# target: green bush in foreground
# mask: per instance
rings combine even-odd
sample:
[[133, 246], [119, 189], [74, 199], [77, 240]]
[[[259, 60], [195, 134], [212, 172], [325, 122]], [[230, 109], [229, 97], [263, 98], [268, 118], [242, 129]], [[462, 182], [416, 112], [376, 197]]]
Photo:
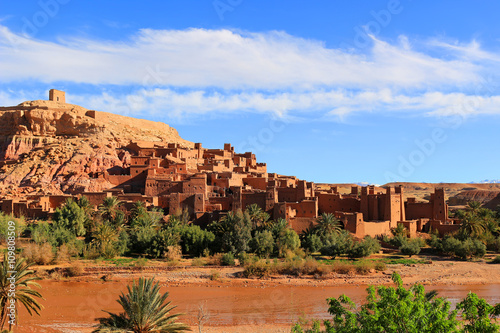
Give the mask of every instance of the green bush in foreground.
[[[346, 295], [342, 295], [337, 299], [332, 297], [327, 300], [329, 307], [328, 312], [333, 316], [333, 320], [323, 321], [324, 327], [322, 331], [320, 321], [315, 321], [310, 328], [305, 329], [298, 323], [292, 329], [292, 333], [361, 333], [382, 332], [435, 333], [475, 332], [479, 333], [494, 332], [499, 332], [500, 326], [496, 323], [496, 319], [500, 314], [500, 303], [495, 306], [490, 305], [483, 299], [478, 298], [475, 294], [469, 293], [465, 299], [457, 305], [457, 310], [451, 310], [450, 302], [441, 297], [435, 297], [435, 293], [425, 293], [423, 285], [415, 285], [407, 289], [403, 287], [402, 278], [395, 272], [392, 277], [397, 287], [390, 287], [380, 286], [376, 288], [371, 286], [367, 289], [368, 295], [365, 304], [358, 308]], [[459, 312], [463, 322], [456, 319]]]
[[97, 333], [126, 332], [183, 332], [190, 331], [189, 327], [183, 323], [177, 322], [177, 318], [182, 314], [172, 314], [170, 313], [176, 306], [170, 306], [171, 302], [167, 302], [168, 292], [161, 295], [160, 288], [160, 284], [155, 282], [153, 278], [149, 279], [140, 278], [139, 281], [135, 281], [127, 287], [128, 293], [122, 293], [117, 302], [123, 307], [123, 312], [118, 314], [107, 312], [108, 317], [98, 318], [99, 323], [93, 332]]

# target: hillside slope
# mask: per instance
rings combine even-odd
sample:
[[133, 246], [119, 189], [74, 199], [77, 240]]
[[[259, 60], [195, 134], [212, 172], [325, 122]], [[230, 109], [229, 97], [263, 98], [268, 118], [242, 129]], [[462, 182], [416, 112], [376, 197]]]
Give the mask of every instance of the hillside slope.
[[116, 166], [128, 168], [130, 153], [126, 146], [132, 142], [143, 141], [169, 143], [176, 143], [190, 148], [192, 143], [181, 138], [175, 129], [163, 123], [131, 118], [104, 112], [89, 110], [79, 106], [60, 102], [39, 100], [24, 102], [17, 106], [0, 108], [0, 195], [9, 197], [30, 194], [51, 194], [74, 193], [84, 191], [98, 191], [113, 187], [103, 179], [93, 178], [91, 175]]

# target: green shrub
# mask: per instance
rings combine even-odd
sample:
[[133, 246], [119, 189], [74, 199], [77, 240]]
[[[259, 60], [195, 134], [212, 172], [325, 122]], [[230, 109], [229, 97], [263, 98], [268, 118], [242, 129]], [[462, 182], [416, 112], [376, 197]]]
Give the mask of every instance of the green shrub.
[[352, 264], [340, 261], [335, 261], [332, 266], [334, 272], [335, 272], [339, 274], [347, 274], [354, 273], [355, 269], [355, 266]]
[[487, 247], [487, 249], [497, 253], [500, 253], [500, 237], [496, 237], [498, 238], [493, 238], [492, 240], [488, 242]]
[[224, 254], [223, 254], [221, 258], [221, 264], [225, 266], [233, 266], [235, 265], [235, 261], [233, 253], [229, 252]]
[[288, 250], [295, 252], [300, 246], [300, 239], [297, 233], [293, 229], [285, 228], [281, 233], [276, 241], [278, 255], [283, 257]]
[[152, 238], [150, 247], [147, 249], [146, 253], [153, 257], [158, 258], [164, 257], [169, 247], [174, 246], [178, 246], [181, 238], [180, 229], [173, 227], [164, 227]]
[[312, 253], [319, 252], [323, 247], [324, 246], [322, 241], [320, 237], [316, 234], [313, 233], [306, 236], [304, 241], [305, 241], [304, 247], [310, 251]]
[[254, 253], [261, 257], [267, 257], [272, 254], [275, 244], [272, 232], [268, 230], [264, 230], [262, 231], [257, 231], [251, 242], [251, 247]]
[[252, 239], [251, 230], [252, 232], [252, 222], [247, 212], [236, 211], [238, 212], [230, 212], [218, 221], [215, 221], [210, 224], [208, 228], [215, 236], [215, 240], [213, 244], [214, 248], [218, 251], [237, 253], [250, 250], [250, 243]]
[[[329, 307], [328, 312], [333, 316], [332, 320], [325, 320], [322, 325], [315, 321], [310, 328], [303, 328], [304, 322], [295, 324], [292, 329], [291, 333], [376, 332], [401, 332], [420, 333], [443, 332], [451, 333], [470, 332], [498, 332], [499, 328], [495, 318], [500, 315], [500, 305], [492, 306], [483, 299], [478, 298], [475, 294], [469, 293], [466, 298], [456, 305], [456, 310], [452, 310], [450, 302], [444, 298], [429, 296], [422, 285], [415, 285], [407, 289], [403, 287], [403, 282], [399, 274], [393, 273], [393, 279], [397, 287], [371, 286], [367, 289], [368, 294], [364, 305], [357, 306], [345, 295], [327, 300]], [[457, 319], [457, 312], [462, 320]]]
[[337, 235], [332, 235], [329, 237], [325, 238], [324, 247], [320, 251], [322, 255], [330, 256], [334, 259], [336, 257], [347, 253], [354, 244], [353, 237], [347, 232], [345, 231]]
[[[388, 240], [388, 242], [389, 244], [399, 248], [400, 247], [401, 247], [407, 243], [408, 243], [408, 239], [405, 232], [405, 234], [398, 234]], [[401, 224], [397, 225], [400, 226]]]
[[357, 275], [358, 274], [363, 275], [368, 275], [373, 269], [374, 271], [374, 264], [370, 262], [364, 261], [360, 261], [355, 267]]
[[366, 257], [372, 254], [380, 251], [380, 243], [375, 239], [367, 235], [363, 240], [363, 241], [355, 243], [347, 252], [348, 257], [353, 258], [359, 258]]
[[[23, 233], [25, 228], [25, 223], [23, 218], [19, 219], [9, 215], [5, 215], [4, 213], [0, 212], [0, 243], [6, 243], [6, 238], [9, 234], [9, 232], [14, 232], [17, 238]], [[13, 225], [9, 224], [10, 220], [15, 223]]]
[[445, 237], [442, 241], [440, 250], [446, 254], [450, 254], [451, 255], [456, 253], [457, 249], [459, 249], [462, 245], [461, 241], [453, 237]]
[[500, 264], [500, 256], [496, 256], [492, 261], [493, 264]]
[[191, 261], [191, 266], [205, 266], [207, 264], [207, 260], [203, 258], [199, 257], [195, 258]]
[[374, 269], [377, 271], [385, 271], [387, 267], [385, 263], [381, 262], [376, 262], [374, 266]]
[[85, 235], [86, 231], [85, 227], [87, 219], [89, 219], [85, 210], [79, 206], [77, 202], [72, 199], [67, 199], [64, 204], [64, 205], [56, 209], [53, 218], [53, 223], [54, 229], [62, 229], [66, 230], [70, 232], [75, 236], [81, 236]]
[[276, 266], [270, 264], [268, 261], [264, 260], [258, 260], [260, 261], [253, 262], [245, 266], [243, 273], [244, 277], [257, 277], [259, 278], [267, 276], [275, 272], [276, 268]]
[[297, 256], [293, 259], [289, 259], [284, 262], [276, 266], [277, 273], [293, 275], [297, 276], [304, 275], [313, 275], [322, 273], [324, 272], [319, 269], [320, 265], [314, 258], [310, 257], [303, 259]]
[[47, 222], [41, 222], [43, 223], [38, 223], [30, 224], [28, 228], [29, 228], [31, 234], [31, 238], [34, 242], [38, 244], [43, 243], [54, 243], [53, 236], [51, 229], [51, 225]]
[[215, 240], [215, 234], [209, 231], [201, 229], [198, 225], [189, 225], [182, 228], [181, 235], [181, 242], [184, 253], [192, 255], [197, 256], [201, 255], [205, 249], [210, 248]]
[[73, 277], [82, 275], [84, 272], [85, 271], [83, 266], [82, 263], [77, 261], [78, 262], [73, 263], [70, 267], [67, 268], [67, 272], [68, 276]]
[[399, 249], [402, 254], [407, 255], [410, 257], [411, 257], [420, 253], [421, 249], [419, 242], [414, 240], [410, 240], [401, 246]]
[[253, 260], [254, 260], [255, 256], [253, 259], [248, 253], [244, 252], [240, 252], [237, 257], [239, 261], [240, 266], [244, 266]]
[[220, 272], [216, 270], [212, 270], [210, 273], [209, 278], [210, 280], [215, 281], [219, 281], [221, 277], [221, 273]]

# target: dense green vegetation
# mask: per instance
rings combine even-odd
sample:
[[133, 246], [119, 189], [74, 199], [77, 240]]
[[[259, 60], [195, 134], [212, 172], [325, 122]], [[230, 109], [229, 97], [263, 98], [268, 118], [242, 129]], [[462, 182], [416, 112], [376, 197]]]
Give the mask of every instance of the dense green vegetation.
[[[496, 322], [496, 317], [500, 316], [500, 303], [495, 306], [490, 305], [483, 299], [478, 298], [474, 293], [469, 293], [466, 298], [458, 304], [455, 310], [451, 310], [451, 305], [445, 298], [437, 297], [435, 292], [426, 293], [424, 287], [418, 284], [406, 289], [400, 276], [395, 272], [392, 277], [397, 287], [370, 286], [367, 291], [366, 303], [358, 308], [345, 294], [336, 299], [331, 297], [327, 300], [329, 307], [328, 312], [333, 316], [332, 320], [324, 320], [322, 328], [321, 321], [314, 321], [310, 326], [306, 323], [297, 323], [292, 329], [292, 333], [351, 333], [392, 332], [425, 333], [444, 332], [448, 333], [461, 332], [493, 333], [499, 331], [500, 327]], [[457, 314], [461, 317], [462, 321], [458, 319]]]
[[[441, 238], [433, 232], [426, 240], [419, 237], [410, 239], [405, 228], [401, 224], [394, 228], [392, 237], [355, 239], [332, 214], [324, 213], [317, 219], [317, 224], [298, 235], [284, 219], [271, 220], [269, 215], [255, 204], [247, 207], [245, 211], [229, 212], [221, 218], [203, 227], [190, 223], [188, 211], [181, 211], [165, 220], [164, 212], [159, 208], [147, 209], [142, 202], [137, 202], [129, 212], [122, 208], [122, 203], [114, 197], [106, 198], [98, 210], [94, 211], [86, 198], [67, 200], [64, 205], [57, 209], [51, 222], [40, 221], [26, 225], [23, 219], [16, 219], [18, 233], [32, 240], [23, 250], [23, 255], [30, 262], [45, 264], [66, 261], [71, 258], [98, 259], [109, 259], [120, 257], [162, 259], [177, 261], [184, 256], [195, 258], [212, 256], [210, 264], [231, 265], [238, 259], [241, 265], [255, 265], [260, 259], [281, 258], [290, 261], [292, 257], [297, 257], [295, 265], [301, 260], [305, 262], [309, 256], [333, 259], [362, 259], [380, 251], [380, 242], [398, 249], [401, 254], [411, 257], [420, 253], [423, 247], [430, 247], [437, 253], [464, 259], [483, 257], [487, 251], [500, 252], [500, 236], [499, 213], [481, 207], [472, 201], [465, 210], [455, 212], [455, 217], [463, 221], [460, 230], [456, 233]], [[0, 214], [0, 242], [5, 232], [6, 222], [12, 218]], [[270, 271], [288, 271], [269, 264], [259, 263]], [[209, 264], [207, 260], [196, 259], [195, 265]]]

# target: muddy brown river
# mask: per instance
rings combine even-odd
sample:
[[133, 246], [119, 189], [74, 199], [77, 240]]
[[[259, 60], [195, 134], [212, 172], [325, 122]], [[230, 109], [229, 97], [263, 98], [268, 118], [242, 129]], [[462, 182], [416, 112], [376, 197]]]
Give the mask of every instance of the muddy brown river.
[[[357, 304], [363, 302], [366, 296], [366, 286], [348, 286], [316, 287], [294, 286], [271, 286], [267, 287], [214, 285], [208, 286], [168, 286], [163, 283], [162, 292], [169, 291], [169, 301], [178, 306], [175, 310], [187, 314], [181, 318], [186, 324], [195, 325], [199, 304], [204, 302], [211, 316], [208, 326], [226, 325], [267, 324], [290, 325], [295, 322], [302, 316], [317, 318], [329, 318], [327, 311], [326, 298], [335, 297], [345, 293]], [[21, 317], [17, 332], [36, 332], [44, 333], [63, 332], [67, 333], [82, 332], [90, 332], [96, 318], [106, 314], [101, 311], [120, 312], [120, 306], [116, 301], [121, 292], [126, 290], [127, 281], [111, 282], [56, 282], [42, 281], [42, 293], [45, 299], [43, 303], [45, 307], [41, 317], [37, 316], [30, 317], [22, 310]], [[436, 289], [441, 296], [445, 296], [454, 304], [463, 299], [470, 290], [494, 304], [500, 302], [500, 284], [483, 285], [426, 286], [426, 290]]]

